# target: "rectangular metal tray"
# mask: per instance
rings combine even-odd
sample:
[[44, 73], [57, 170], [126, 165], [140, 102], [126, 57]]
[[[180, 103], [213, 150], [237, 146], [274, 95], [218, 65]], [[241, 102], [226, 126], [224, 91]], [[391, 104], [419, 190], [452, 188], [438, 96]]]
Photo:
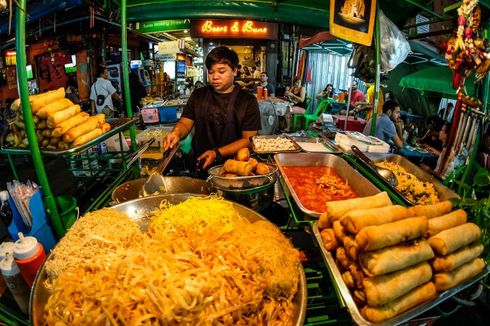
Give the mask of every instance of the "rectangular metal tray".
[[[252, 149], [255, 153], [260, 154], [269, 154], [288, 153], [294, 153], [299, 152], [301, 151], [301, 147], [299, 147], [297, 143], [294, 140], [287, 136], [281, 135], [256, 135], [258, 136], [253, 136], [251, 140], [252, 144]], [[267, 151], [258, 150], [255, 145], [255, 144], [254, 140], [257, 138], [275, 139], [278, 138], [285, 138], [289, 140], [293, 143], [294, 149], [290, 150]]]
[[349, 311], [355, 323], [359, 325], [363, 325], [390, 326], [403, 324], [413, 319], [423, 313], [433, 308], [465, 289], [472, 285], [486, 276], [490, 273], [490, 266], [486, 266], [482, 273], [463, 283], [451, 289], [438, 293], [437, 297], [434, 299], [421, 304], [395, 317], [385, 321], [382, 323], [371, 323], [364, 318], [358, 308], [353, 299], [349, 289], [343, 280], [340, 272], [331, 253], [324, 248], [323, 243], [318, 226], [318, 222], [315, 222], [313, 226], [313, 232], [321, 250], [322, 255], [326, 263], [333, 282], [342, 301]]
[[316, 153], [297, 153], [293, 154], [285, 153], [274, 155], [274, 159], [277, 165], [285, 183], [294, 200], [302, 212], [312, 217], [318, 218], [322, 212], [311, 211], [303, 206], [292, 186], [283, 168], [285, 166], [326, 166], [334, 169], [342, 179], [347, 180], [354, 191], [361, 197], [371, 196], [380, 192], [380, 190], [370, 182], [370, 181], [355, 170], [343, 159], [337, 155]]
[[[51, 150], [41, 150], [41, 154], [49, 156], [68, 156], [75, 155], [93, 146], [98, 144], [103, 141], [127, 129], [137, 121], [137, 119], [123, 118], [117, 118], [115, 119], [108, 119], [107, 121], [111, 126], [111, 130], [104, 134], [82, 145], [77, 147], [64, 150], [55, 151]], [[0, 150], [0, 154], [23, 155], [30, 155], [30, 149], [7, 148], [3, 148]]]
[[[434, 186], [439, 196], [439, 200], [444, 201], [453, 198], [459, 198], [459, 195], [454, 192], [445, 186], [437, 179], [410, 161], [406, 158], [400, 155], [396, 154], [384, 154], [366, 153], [367, 156], [374, 162], [388, 161], [397, 164], [403, 168], [408, 172], [416, 176], [420, 181], [427, 182], [431, 182]], [[406, 201], [410, 206], [415, 204], [411, 202], [402, 194], [395, 188], [390, 185], [386, 181], [386, 186], [388, 187]]]

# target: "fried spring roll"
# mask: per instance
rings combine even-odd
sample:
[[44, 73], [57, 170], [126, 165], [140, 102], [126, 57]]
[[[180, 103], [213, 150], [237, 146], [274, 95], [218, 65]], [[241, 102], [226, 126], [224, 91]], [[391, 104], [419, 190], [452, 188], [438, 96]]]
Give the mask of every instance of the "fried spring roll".
[[370, 278], [365, 278], [363, 282], [366, 299], [369, 306], [378, 307], [386, 304], [402, 296], [418, 286], [431, 280], [432, 276], [432, 270], [430, 266], [426, 261], [400, 271]]
[[452, 270], [472, 260], [477, 257], [483, 252], [484, 246], [477, 242], [462, 248], [456, 251], [451, 254], [444, 256], [439, 256], [435, 258], [432, 262], [432, 266], [435, 272], [447, 272]]
[[436, 290], [435, 286], [431, 281], [425, 284], [420, 286], [406, 294], [391, 302], [379, 307], [373, 307], [367, 306], [362, 309], [362, 313], [366, 319], [370, 321], [370, 322], [379, 323], [402, 313], [422, 303], [432, 299], [436, 296]]
[[358, 198], [336, 201], [326, 202], [326, 210], [327, 216], [331, 224], [336, 220], [346, 213], [352, 210], [358, 209], [358, 207], [370, 208], [374, 208], [387, 206], [392, 205], [392, 203], [387, 193], [383, 192], [372, 196]]
[[425, 235], [427, 231], [427, 217], [412, 217], [399, 221], [376, 226], [369, 226], [364, 228], [356, 235], [355, 240], [358, 246], [361, 251], [372, 251], [395, 245], [403, 242], [416, 239]]
[[454, 287], [475, 276], [482, 272], [482, 271], [485, 266], [484, 260], [480, 258], [476, 258], [471, 261], [457, 268], [452, 271], [444, 273], [438, 273], [434, 274], [433, 280], [435, 284], [437, 291], [443, 291]]
[[459, 209], [448, 214], [433, 218], [428, 220], [428, 227], [427, 238], [431, 237], [444, 230], [449, 229], [456, 226], [461, 225], [467, 222], [467, 215], [465, 211], [461, 209]]
[[449, 201], [444, 201], [435, 204], [429, 205], [419, 205], [408, 208], [412, 212], [412, 216], [426, 216], [428, 219], [444, 215], [450, 213], [452, 209], [452, 203]]
[[321, 235], [325, 249], [329, 251], [335, 250], [338, 246], [337, 240], [336, 240], [333, 229], [329, 228], [328, 228], [321, 231]]
[[481, 234], [481, 230], [476, 224], [472, 223], [466, 223], [443, 231], [428, 239], [429, 243], [436, 254], [441, 255], [447, 255], [473, 242], [479, 238]]
[[406, 208], [398, 205], [394, 205], [390, 206], [377, 208], [355, 210], [348, 212], [341, 217], [341, 222], [344, 227], [349, 233], [356, 234], [364, 227], [384, 224], [394, 222], [412, 216], [410, 211]]

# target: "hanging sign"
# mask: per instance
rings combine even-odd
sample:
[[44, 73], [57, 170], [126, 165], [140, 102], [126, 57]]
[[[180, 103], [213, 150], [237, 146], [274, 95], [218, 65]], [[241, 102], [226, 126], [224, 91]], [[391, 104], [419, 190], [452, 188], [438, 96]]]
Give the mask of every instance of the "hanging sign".
[[12, 50], [8, 50], [4, 52], [4, 54], [6, 66], [15, 66], [16, 64], [16, 51]]
[[190, 19], [175, 19], [173, 20], [160, 20], [156, 21], [136, 22], [135, 27], [136, 31], [143, 33], [152, 33], [173, 31], [189, 29], [191, 25], [190, 23]]
[[335, 36], [342, 39], [363, 45], [370, 46], [372, 42], [376, 12], [376, 0], [330, 0], [330, 19], [329, 23], [330, 29], [330, 33]]
[[160, 42], [158, 44], [158, 54], [161, 55], [170, 54], [174, 54], [178, 52], [185, 47], [185, 40], [181, 39], [176, 40], [172, 41]]
[[258, 39], [277, 39], [277, 24], [248, 20], [229, 20], [207, 19], [202, 20], [193, 20], [191, 26], [191, 33], [192, 37], [201, 38], [235, 38]]

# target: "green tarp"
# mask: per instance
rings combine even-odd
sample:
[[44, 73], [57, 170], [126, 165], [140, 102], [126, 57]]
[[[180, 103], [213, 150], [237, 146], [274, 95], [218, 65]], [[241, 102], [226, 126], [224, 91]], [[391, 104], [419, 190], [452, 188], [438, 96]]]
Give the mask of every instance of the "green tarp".
[[[423, 92], [428, 91], [444, 94], [445, 97], [456, 98], [456, 91], [452, 86], [453, 72], [448, 67], [442, 66], [436, 66], [420, 70], [414, 73], [408, 75], [402, 78], [399, 83], [399, 86], [416, 89]], [[466, 94], [473, 95], [475, 91], [474, 79], [474, 75], [472, 75], [466, 80], [465, 84]]]

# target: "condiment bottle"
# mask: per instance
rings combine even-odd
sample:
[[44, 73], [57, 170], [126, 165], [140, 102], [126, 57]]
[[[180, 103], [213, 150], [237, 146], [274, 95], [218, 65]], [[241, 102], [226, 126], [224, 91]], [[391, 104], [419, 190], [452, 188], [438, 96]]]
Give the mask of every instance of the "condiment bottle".
[[18, 232], [19, 238], [15, 243], [14, 253], [15, 261], [19, 268], [22, 275], [29, 286], [32, 286], [37, 272], [41, 266], [46, 257], [42, 244], [39, 243], [36, 238], [30, 236], [24, 237], [23, 232]]
[[23, 313], [28, 314], [29, 308], [29, 299], [30, 289], [22, 276], [18, 267], [13, 258], [12, 253], [8, 253], [6, 257], [0, 262], [0, 269], [4, 279], [8, 287], [20, 309]]
[[[7, 255], [8, 254], [13, 254], [14, 243], [12, 242], [3, 242], [0, 246], [0, 261], [2, 261]], [[7, 285], [4, 280], [4, 279], [0, 277], [0, 297], [2, 296], [7, 287]]]
[[266, 100], [268, 99], [268, 89], [266, 88], [264, 88], [263, 93], [263, 99]]
[[13, 214], [8, 201], [9, 197], [8, 191], [4, 191], [6, 190], [0, 192], [1, 207], [0, 208], [0, 219], [4, 226], [8, 228], [12, 221], [13, 215]]

